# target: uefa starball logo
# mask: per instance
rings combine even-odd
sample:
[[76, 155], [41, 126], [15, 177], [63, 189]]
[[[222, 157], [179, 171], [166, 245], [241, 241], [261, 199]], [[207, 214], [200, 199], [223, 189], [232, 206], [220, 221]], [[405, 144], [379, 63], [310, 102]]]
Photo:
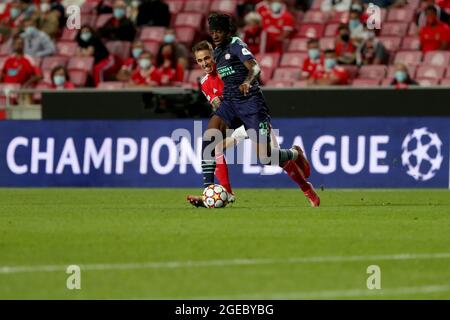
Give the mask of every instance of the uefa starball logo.
[[406, 166], [408, 175], [419, 181], [426, 181], [433, 178], [441, 167], [443, 161], [442, 150], [442, 142], [437, 133], [430, 132], [426, 127], [421, 127], [423, 128], [415, 129], [404, 138], [402, 145], [402, 165]]

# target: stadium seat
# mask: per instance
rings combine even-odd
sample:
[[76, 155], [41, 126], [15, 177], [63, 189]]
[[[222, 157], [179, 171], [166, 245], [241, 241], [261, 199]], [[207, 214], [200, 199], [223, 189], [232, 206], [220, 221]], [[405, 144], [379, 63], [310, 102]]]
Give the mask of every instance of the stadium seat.
[[267, 53], [265, 54], [257, 54], [255, 57], [261, 67], [274, 68], [278, 67], [280, 59], [280, 54], [278, 53]]
[[75, 39], [78, 33], [78, 30], [74, 29], [73, 30], [66, 28], [64, 28], [61, 36], [60, 40], [69, 41], [75, 41]]
[[306, 12], [303, 19], [303, 23], [311, 23], [326, 24], [326, 23], [329, 18], [329, 14], [325, 12], [323, 12], [319, 10], [310, 10]]
[[148, 51], [154, 56], [156, 56], [158, 52], [160, 46], [159, 43], [157, 43], [153, 41], [145, 41], [144, 44], [144, 48]]
[[88, 14], [90, 14], [95, 13], [97, 8], [98, 4], [97, 2], [87, 1], [81, 5], [80, 10], [81, 15]]
[[416, 75], [417, 78], [426, 78], [439, 79], [443, 77], [445, 72], [445, 67], [436, 66], [430, 65], [422, 65], [417, 68]]
[[444, 78], [446, 79], [442, 79], [440, 82], [440, 85], [445, 86], [449, 86], [450, 88], [450, 78]]
[[96, 27], [97, 15], [95, 14], [83, 14], [85, 15], [81, 15], [80, 20], [80, 24], [83, 25], [88, 25], [94, 28]]
[[407, 35], [410, 36], [418, 36], [419, 32], [419, 29], [415, 22], [411, 22], [409, 26]]
[[177, 27], [190, 27], [196, 29], [200, 29], [202, 22], [203, 18], [203, 14], [199, 13], [190, 13], [182, 12], [184, 13], [180, 13], [176, 16], [174, 26]]
[[404, 37], [401, 45], [401, 49], [404, 50], [419, 50], [420, 48], [420, 41], [419, 37], [415, 36], [408, 36]]
[[272, 80], [292, 81], [299, 80], [301, 75], [301, 68], [297, 67], [285, 67], [283, 68], [277, 68], [274, 72], [273, 77], [272, 75]]
[[301, 69], [303, 65], [303, 61], [307, 58], [307, 54], [305, 53], [284, 53], [281, 58], [280, 67], [295, 67]]
[[92, 57], [72, 57], [69, 61], [67, 67], [69, 71], [74, 70], [81, 70], [87, 72], [87, 73], [91, 73], [94, 65], [94, 58]]
[[424, 64], [428, 65], [445, 66], [449, 66], [450, 64], [450, 52], [446, 51], [430, 51], [432, 52], [427, 52], [424, 56]]
[[195, 38], [196, 30], [195, 28], [189, 27], [176, 27], [175, 30], [177, 41], [184, 44], [189, 48], [190, 48]]
[[57, 49], [58, 55], [66, 56], [71, 57], [75, 56], [77, 52], [78, 45], [77, 43], [72, 41], [72, 42], [61, 41], [57, 43]]
[[298, 80], [293, 82], [293, 87], [303, 87], [301, 88], [307, 87], [307, 80]]
[[293, 86], [293, 81], [277, 80], [269, 80], [265, 85], [266, 87], [283, 88], [288, 88]]
[[425, 87], [432, 86], [437, 86], [439, 83], [439, 79], [427, 78], [417, 78], [416, 80], [420, 85], [421, 86]]
[[317, 38], [318, 38], [322, 37], [324, 30], [325, 26], [322, 24], [302, 24], [299, 30], [295, 35], [295, 37]]
[[416, 65], [420, 64], [420, 63], [422, 59], [422, 52], [418, 51], [398, 51], [396, 55], [394, 61], [394, 63], [400, 63]]
[[[395, 71], [395, 67], [396, 66], [392, 65], [388, 67], [387, 74], [387, 78], [392, 80], [394, 77]], [[410, 76], [410, 77], [415, 78], [416, 70], [417, 69], [416, 65], [407, 65], [408, 72]]]
[[328, 24], [327, 24], [325, 29], [324, 36], [327, 37], [334, 37], [337, 35], [338, 31], [338, 29], [340, 25], [339, 23], [330, 23]]
[[68, 71], [71, 82], [77, 87], [83, 87], [86, 85], [88, 77], [88, 73], [86, 71], [80, 70], [70, 70]]
[[205, 75], [204, 71], [203, 71], [200, 69], [194, 69], [190, 71], [188, 78], [188, 82], [192, 84], [197, 86], [197, 85], [200, 81]]
[[213, 12], [221, 12], [226, 13], [231, 15], [235, 15], [236, 13], [237, 1], [235, 0], [229, 0], [225, 1], [221, 0], [213, 0], [211, 6], [210, 11]]
[[125, 88], [125, 83], [120, 81], [103, 81], [105, 82], [100, 82], [97, 86], [97, 88], [101, 89], [112, 90], [116, 90]]
[[172, 15], [175, 15], [182, 11], [184, 3], [184, 1], [180, 0], [166, 0], [165, 3], [169, 6], [169, 10]]
[[393, 78], [387, 78], [383, 80], [382, 79], [381, 86], [386, 87], [391, 87], [391, 83], [393, 80]]
[[0, 45], [0, 55], [2, 56], [6, 56], [11, 54], [12, 53], [12, 49], [10, 41]]
[[120, 58], [120, 59], [125, 60], [130, 57], [129, 52], [130, 54], [131, 43], [128, 41], [108, 41], [107, 43], [106, 41], [106, 46], [110, 54]]
[[447, 67], [446, 75], [445, 73], [445, 78], [450, 78], [450, 67], [448, 69]]
[[406, 4], [406, 6], [407, 8], [416, 9], [419, 7], [420, 1], [421, 0], [408, 0]]
[[55, 67], [60, 65], [61, 66], [66, 66], [69, 59], [68, 57], [62, 56], [46, 56], [48, 57], [44, 57], [42, 62], [41, 67], [42, 70], [47, 69], [51, 70]]
[[293, 38], [289, 43], [288, 50], [286, 51], [291, 52], [306, 52], [307, 50], [307, 43], [309, 39], [305, 38]]
[[350, 80], [351, 79], [357, 78], [356, 77], [358, 73], [358, 67], [353, 65], [340, 65], [340, 67], [344, 68], [348, 72]]
[[319, 10], [321, 9], [321, 5], [324, 0], [313, 0], [311, 5], [310, 10]]
[[358, 78], [365, 79], [383, 79], [386, 75], [387, 71], [387, 67], [383, 65], [364, 65], [359, 69]]
[[381, 83], [381, 79], [369, 79], [360, 78], [353, 80], [352, 85], [354, 87], [378, 87]]
[[271, 80], [273, 73], [275, 68], [266, 67], [262, 66], [261, 69], [260, 77], [260, 81], [264, 84]]
[[408, 27], [408, 23], [404, 22], [387, 22], [383, 24], [381, 31], [381, 36], [395, 36], [402, 37], [406, 35]]
[[159, 42], [163, 41], [164, 36], [165, 32], [165, 27], [143, 27], [140, 34], [139, 39], [143, 41], [154, 41], [159, 43]]
[[7, 57], [5, 56], [0, 56], [0, 67], [2, 70], [5, 61]]
[[414, 15], [414, 10], [410, 8], [405, 7], [403, 8], [391, 8], [388, 13], [387, 17], [387, 21], [390, 22], [409, 22], [413, 21]]
[[349, 13], [348, 11], [344, 11], [342, 12], [334, 12], [328, 22], [331, 23], [339, 23], [337, 24], [343, 23], [347, 23], [349, 19]]
[[334, 49], [335, 45], [335, 37], [321, 37], [319, 41], [319, 45], [321, 49], [321, 50]]
[[396, 51], [400, 48], [401, 41], [402, 39], [401, 37], [389, 36], [383, 36], [378, 38], [379, 42], [380, 40], [387, 50], [395, 52]]
[[103, 27], [113, 16], [112, 14], [100, 14], [97, 18], [96, 22], [95, 23], [95, 28], [98, 29]]
[[[51, 85], [47, 82], [40, 81], [35, 87], [36, 88], [34, 89], [41, 90], [51, 89]], [[33, 101], [36, 103], [40, 103], [41, 101], [42, 96], [41, 92], [35, 92], [33, 95]]]
[[205, 14], [209, 13], [210, 9], [210, 0], [190, 0], [185, 2], [184, 8], [183, 12], [196, 12], [200, 13]]

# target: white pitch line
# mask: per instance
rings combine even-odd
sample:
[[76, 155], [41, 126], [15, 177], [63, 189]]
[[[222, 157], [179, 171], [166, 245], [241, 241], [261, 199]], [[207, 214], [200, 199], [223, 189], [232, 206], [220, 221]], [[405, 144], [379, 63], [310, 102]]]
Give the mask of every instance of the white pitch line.
[[[211, 267], [238, 266], [261, 265], [288, 264], [327, 263], [355, 262], [356, 261], [381, 261], [404, 260], [450, 259], [450, 252], [444, 253], [414, 254], [407, 253], [384, 255], [358, 256], [327, 256], [297, 257], [273, 259], [239, 259], [217, 260], [191, 261], [153, 262], [131, 263], [88, 264], [79, 264], [82, 271], [109, 270], [157, 269], [167, 269], [188, 268]], [[70, 264], [65, 265], [45, 265], [23, 266], [4, 266], [0, 267], [0, 274], [26, 273], [35, 272], [56, 272], [65, 271]]]

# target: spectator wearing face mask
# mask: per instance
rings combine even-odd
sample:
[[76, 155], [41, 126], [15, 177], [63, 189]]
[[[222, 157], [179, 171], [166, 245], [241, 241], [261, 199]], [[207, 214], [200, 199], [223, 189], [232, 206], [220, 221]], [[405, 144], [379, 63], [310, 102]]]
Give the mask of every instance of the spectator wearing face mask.
[[348, 72], [343, 68], [337, 65], [335, 50], [329, 49], [325, 50], [324, 57], [324, 66], [318, 66], [315, 71], [307, 82], [309, 86], [310, 85], [317, 86], [342, 85], [348, 85], [349, 76]]
[[23, 88], [30, 87], [37, 83], [42, 78], [40, 70], [38, 66], [34, 62], [33, 58], [29, 56], [24, 53], [24, 40], [20, 37], [16, 37], [13, 41], [13, 51], [14, 53], [7, 57], [4, 62], [1, 68], [0, 82], [7, 83], [12, 83], [21, 84]]
[[132, 86], [148, 86], [146, 87], [159, 86], [161, 83], [161, 76], [157, 69], [152, 63], [152, 56], [150, 52], [144, 51], [139, 57], [138, 61], [138, 65], [131, 75], [131, 79], [129, 85]]
[[110, 55], [108, 50], [99, 37], [95, 32], [92, 27], [88, 25], [81, 26], [80, 32], [77, 35], [76, 40], [78, 44], [78, 56], [90, 57], [90, 56], [94, 57], [93, 79], [95, 87], [100, 82], [110, 78], [112, 74], [115, 74], [119, 66], [116, 61], [113, 55]]
[[143, 0], [138, 8], [138, 13], [137, 17], [136, 22], [138, 26], [160, 26], [169, 27], [171, 18], [169, 7], [164, 1], [160, 0]]
[[294, 30], [294, 19], [291, 13], [287, 10], [285, 4], [280, 0], [273, 0], [270, 4], [270, 14], [263, 18], [263, 31], [261, 40], [262, 44], [262, 48], [265, 48], [265, 52], [277, 52], [281, 53], [283, 50], [283, 45], [285, 40], [288, 39]]
[[70, 81], [69, 75], [67, 69], [63, 66], [60, 65], [53, 68], [51, 72], [51, 80], [52, 82], [51, 87], [54, 89], [74, 89], [75, 85]]
[[127, 7], [126, 3], [122, 0], [116, 0], [114, 3], [113, 12], [113, 16], [103, 27], [99, 29], [99, 33], [101, 37], [110, 40], [130, 41], [130, 42], [134, 40], [136, 34], [136, 30], [133, 23], [126, 15], [127, 11]]
[[56, 10], [52, 10], [51, 0], [41, 0], [41, 2], [34, 14], [32, 18], [34, 21], [37, 28], [46, 33], [52, 38], [56, 38], [60, 31], [59, 28], [59, 24], [60, 12]]
[[356, 47], [351, 40], [350, 31], [347, 25], [341, 25], [338, 29], [338, 34], [335, 41], [335, 50], [339, 64], [343, 64], [348, 65], [355, 64], [356, 60]]
[[308, 42], [307, 46], [308, 50], [308, 57], [304, 60], [302, 68], [302, 78], [305, 79], [309, 79], [314, 73], [318, 66], [322, 66], [323, 68], [324, 59], [322, 54], [321, 53], [318, 39], [310, 39]]
[[54, 44], [49, 35], [44, 32], [37, 29], [35, 21], [30, 18], [25, 20], [23, 24], [24, 30], [21, 35], [24, 40], [25, 48], [25, 54], [35, 57], [40, 57], [49, 56], [55, 53], [56, 49]]
[[437, 17], [437, 11], [434, 6], [430, 6], [425, 9], [427, 22], [425, 26], [421, 28], [419, 33], [422, 52], [426, 52], [438, 50], [447, 50], [450, 39], [450, 27], [444, 23], [439, 21]]
[[415, 80], [410, 77], [408, 70], [405, 64], [400, 63], [395, 66], [395, 68], [394, 79], [392, 80], [391, 85], [391, 86], [395, 86], [396, 89], [405, 89], [409, 87], [410, 86], [415, 86], [419, 85]]
[[126, 82], [130, 80], [131, 74], [133, 70], [137, 67], [139, 57], [144, 50], [144, 45], [141, 40], [137, 40], [132, 43], [130, 50], [130, 57], [123, 62], [121, 67], [119, 71], [116, 76], [117, 80]]
[[420, 4], [420, 10], [417, 15], [416, 19], [416, 23], [418, 27], [422, 27], [426, 26], [427, 22], [426, 13], [426, 8], [430, 6], [431, 6], [435, 7], [437, 16], [437, 18], [439, 21], [447, 24], [450, 25], [450, 15], [441, 7], [437, 4], [436, 4], [435, 0], [422, 0]]
[[365, 39], [361, 46], [359, 47], [356, 56], [358, 66], [359, 65], [385, 64], [388, 64], [389, 56], [388, 52], [384, 46], [376, 37], [374, 31], [368, 30], [365, 34]]
[[6, 13], [2, 15], [0, 22], [0, 34], [4, 35], [5, 37], [14, 36], [19, 33], [20, 27], [22, 23], [25, 18], [25, 15], [22, 9], [21, 4], [17, 1], [16, 1], [9, 4], [5, 9]]
[[255, 12], [251, 12], [246, 15], [244, 19], [245, 23], [243, 30], [243, 41], [247, 44], [250, 51], [254, 54], [258, 54], [261, 50], [260, 51], [261, 41], [261, 35], [262, 29], [261, 16]]
[[166, 29], [165, 34], [163, 38], [163, 44], [174, 44], [175, 48], [175, 55], [178, 62], [185, 70], [188, 66], [189, 52], [185, 46], [177, 41], [175, 31], [172, 29]]
[[362, 40], [364, 36], [365, 32], [364, 26], [361, 22], [361, 14], [359, 11], [355, 10], [351, 10], [349, 16], [348, 26], [350, 31], [350, 37], [353, 41], [357, 41], [358, 42]]
[[132, 22], [136, 25], [137, 21], [137, 17], [139, 12], [139, 8], [141, 4], [141, 0], [131, 0], [128, 9], [128, 13], [127, 15]]
[[324, 0], [321, 4], [321, 11], [326, 12], [344, 12], [350, 10], [351, 0]]
[[182, 65], [178, 63], [175, 54], [175, 47], [173, 43], [171, 44], [163, 44], [160, 48], [157, 57], [156, 62], [156, 66], [161, 77], [161, 85], [165, 86], [178, 85], [183, 81], [184, 75], [184, 69]]

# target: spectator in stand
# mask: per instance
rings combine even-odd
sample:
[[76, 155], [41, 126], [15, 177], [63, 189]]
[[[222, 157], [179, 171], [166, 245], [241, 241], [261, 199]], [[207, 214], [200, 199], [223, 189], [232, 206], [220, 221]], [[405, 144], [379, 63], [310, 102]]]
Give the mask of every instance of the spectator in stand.
[[34, 61], [31, 57], [24, 54], [24, 40], [20, 37], [16, 37], [13, 41], [13, 51], [14, 53], [6, 58], [1, 68], [0, 82], [7, 83], [12, 83], [21, 84], [21, 86], [25, 88], [34, 86], [42, 77], [39, 67], [35, 65]]
[[169, 27], [171, 20], [171, 16], [170, 12], [169, 7], [164, 1], [160, 0], [143, 0], [138, 9], [138, 13], [137, 17], [136, 22], [138, 26], [160, 26]]
[[272, 0], [263, 0], [256, 4], [255, 9], [256, 12], [264, 19], [271, 14], [271, 6]]
[[305, 79], [309, 79], [315, 71], [319, 65], [323, 67], [324, 60], [320, 50], [319, 44], [319, 40], [317, 39], [309, 39], [308, 42], [307, 46], [308, 50], [308, 57], [304, 60], [302, 70], [302, 78]]
[[32, 17], [38, 29], [44, 32], [54, 39], [60, 32], [59, 26], [60, 22], [60, 13], [57, 9], [52, 9], [52, 5], [51, 0], [41, 0], [40, 5], [35, 12]]
[[118, 65], [113, 55], [109, 54], [108, 50], [92, 27], [88, 25], [83, 25], [77, 35], [76, 40], [78, 44], [78, 56], [83, 57], [94, 57], [93, 79], [95, 87], [100, 82], [110, 77], [118, 67]]
[[261, 17], [258, 13], [254, 12], [250, 12], [244, 17], [245, 25], [243, 31], [243, 40], [248, 46], [250, 51], [254, 54], [258, 54], [260, 51], [262, 26]]
[[126, 15], [127, 11], [127, 7], [126, 3], [122, 0], [116, 0], [114, 3], [113, 12], [113, 16], [103, 27], [99, 29], [99, 33], [101, 37], [110, 40], [130, 41], [130, 42], [134, 40], [136, 33], [136, 29], [133, 23]]
[[53, 68], [51, 72], [51, 80], [52, 82], [51, 87], [54, 89], [74, 89], [75, 85], [70, 81], [70, 78], [67, 69], [63, 66], [60, 65]]
[[153, 66], [152, 61], [152, 56], [150, 52], [144, 50], [139, 57], [138, 64], [137, 68], [132, 72], [131, 79], [129, 86], [148, 86], [146, 87], [159, 86], [161, 83], [161, 76], [157, 69]]
[[49, 56], [55, 53], [56, 49], [54, 44], [47, 33], [39, 30], [36, 26], [36, 22], [30, 18], [23, 21], [24, 32], [20, 35], [24, 38], [25, 50], [25, 54], [35, 57], [40, 57]]
[[437, 15], [437, 11], [434, 6], [430, 6], [425, 10], [426, 14], [426, 25], [420, 29], [419, 33], [422, 52], [426, 52], [438, 50], [447, 50], [450, 39], [450, 27], [446, 24], [438, 20]]
[[286, 5], [280, 0], [272, 0], [270, 6], [270, 12], [262, 21], [263, 26], [262, 43], [263, 41], [262, 47], [265, 48], [265, 52], [277, 52], [281, 53], [283, 50], [284, 41], [289, 38], [294, 30], [295, 23], [294, 22], [294, 18], [291, 13], [287, 10]]
[[141, 1], [139, 0], [131, 0], [130, 5], [128, 8], [128, 13], [127, 15], [132, 22], [136, 25], [138, 13], [139, 13], [139, 6], [141, 5]]
[[418, 13], [416, 17], [416, 23], [418, 27], [422, 27], [426, 26], [427, 22], [426, 13], [426, 9], [430, 6], [436, 7], [435, 8], [437, 13], [437, 17], [439, 21], [450, 25], [450, 15], [437, 4], [436, 5], [435, 0], [422, 0], [420, 4], [420, 8]]
[[349, 10], [351, 5], [351, 0], [325, 0], [321, 3], [321, 7], [320, 10], [324, 12], [344, 12]]
[[363, 0], [363, 2], [367, 5], [369, 5], [371, 3], [377, 6], [382, 8], [386, 8], [394, 4], [395, 0]]
[[354, 41], [359, 42], [363, 39], [365, 31], [364, 26], [361, 21], [361, 12], [357, 10], [350, 10], [348, 26], [350, 31], [350, 38]]
[[356, 60], [356, 47], [351, 40], [349, 27], [346, 25], [341, 25], [338, 29], [338, 34], [335, 40], [335, 52], [337, 57], [337, 61], [341, 64], [350, 65], [355, 64]]
[[184, 77], [184, 69], [182, 65], [178, 63], [175, 53], [175, 46], [172, 42], [172, 44], [162, 44], [159, 50], [156, 61], [156, 66], [161, 77], [161, 85], [166, 86], [180, 85], [183, 81]]
[[129, 58], [123, 62], [123, 63], [116, 77], [118, 81], [121, 81], [128, 82], [130, 79], [132, 71], [137, 67], [139, 57], [144, 50], [144, 45], [142, 41], [138, 40], [137, 40], [132, 43], [131, 48], [131, 53]]
[[324, 55], [324, 66], [319, 65], [314, 72], [307, 82], [308, 85], [324, 86], [335, 85], [344, 85], [348, 84], [349, 79], [349, 75], [347, 71], [342, 67], [337, 65], [336, 55], [333, 49], [326, 49]]
[[391, 86], [395, 86], [396, 89], [405, 89], [409, 87], [410, 86], [415, 86], [419, 85], [415, 80], [410, 77], [410, 76], [407, 68], [405, 64], [400, 63], [396, 64], [395, 69], [394, 78], [391, 83]]
[[176, 35], [174, 29], [166, 29], [165, 34], [163, 38], [163, 44], [172, 44], [172, 42], [175, 46], [175, 54], [178, 61], [178, 63], [182, 65], [185, 70], [188, 66], [189, 52], [185, 46], [181, 43], [177, 42]]
[[12, 37], [16, 35], [20, 32], [20, 28], [22, 23], [25, 18], [25, 15], [22, 9], [21, 3], [19, 1], [15, 1], [9, 4], [9, 9], [5, 7], [6, 12], [1, 16], [0, 25], [0, 34], [4, 36], [5, 38]]
[[381, 41], [376, 38], [374, 31], [368, 30], [365, 34], [365, 39], [361, 46], [358, 49], [356, 56], [356, 61], [358, 65], [388, 64], [389, 56], [388, 52], [384, 46]]

